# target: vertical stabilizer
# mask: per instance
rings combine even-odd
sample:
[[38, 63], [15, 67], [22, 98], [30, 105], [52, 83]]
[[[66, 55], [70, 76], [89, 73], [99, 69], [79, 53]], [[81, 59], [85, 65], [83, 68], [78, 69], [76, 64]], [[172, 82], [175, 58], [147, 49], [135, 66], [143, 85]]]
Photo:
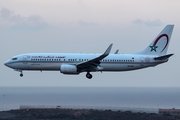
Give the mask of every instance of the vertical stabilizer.
[[165, 55], [167, 53], [168, 47], [169, 46], [172, 33], [174, 26], [175, 25], [167, 25], [159, 34], [146, 49], [140, 52], [138, 52], [138, 54], [142, 54], [153, 55], [159, 55], [157, 56]]

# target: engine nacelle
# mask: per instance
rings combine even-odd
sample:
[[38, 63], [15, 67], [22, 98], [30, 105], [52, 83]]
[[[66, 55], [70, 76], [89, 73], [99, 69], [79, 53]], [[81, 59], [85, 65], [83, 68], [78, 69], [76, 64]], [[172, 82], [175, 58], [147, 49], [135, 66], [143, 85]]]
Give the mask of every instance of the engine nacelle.
[[60, 72], [64, 74], [79, 74], [77, 71], [77, 66], [75, 65], [64, 64], [60, 66]]

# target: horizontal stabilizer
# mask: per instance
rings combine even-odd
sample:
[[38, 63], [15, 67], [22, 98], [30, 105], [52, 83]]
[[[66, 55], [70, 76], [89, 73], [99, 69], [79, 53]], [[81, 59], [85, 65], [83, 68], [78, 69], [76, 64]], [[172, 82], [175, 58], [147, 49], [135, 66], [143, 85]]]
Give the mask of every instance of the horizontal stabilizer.
[[162, 56], [158, 57], [155, 57], [154, 60], [163, 60], [167, 59], [173, 55], [175, 54], [169, 54], [167, 55]]

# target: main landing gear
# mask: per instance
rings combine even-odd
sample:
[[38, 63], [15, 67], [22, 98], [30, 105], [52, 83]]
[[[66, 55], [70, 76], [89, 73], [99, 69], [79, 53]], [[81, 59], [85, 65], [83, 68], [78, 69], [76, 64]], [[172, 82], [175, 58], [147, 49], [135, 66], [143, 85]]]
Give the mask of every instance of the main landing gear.
[[87, 72], [86, 76], [89, 80], [90, 79], [92, 78], [92, 74], [89, 73], [91, 72]]

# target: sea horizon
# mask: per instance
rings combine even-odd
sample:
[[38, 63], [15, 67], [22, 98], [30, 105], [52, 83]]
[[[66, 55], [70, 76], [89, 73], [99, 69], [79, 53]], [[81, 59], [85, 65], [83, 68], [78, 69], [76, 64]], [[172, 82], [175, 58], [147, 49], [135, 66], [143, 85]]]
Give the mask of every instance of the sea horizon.
[[45, 87], [17, 87], [19, 86], [13, 87], [2, 87], [1, 85], [0, 90], [0, 106], [1, 106], [0, 110], [19, 109], [21, 105], [32, 105], [36, 106], [40, 105], [49, 106], [77, 106], [75, 107], [89, 106], [107, 108], [107, 107], [112, 108], [150, 108], [154, 109], [165, 108], [171, 109], [172, 108], [180, 109], [180, 88], [178, 87], [53, 87], [49, 86]]

